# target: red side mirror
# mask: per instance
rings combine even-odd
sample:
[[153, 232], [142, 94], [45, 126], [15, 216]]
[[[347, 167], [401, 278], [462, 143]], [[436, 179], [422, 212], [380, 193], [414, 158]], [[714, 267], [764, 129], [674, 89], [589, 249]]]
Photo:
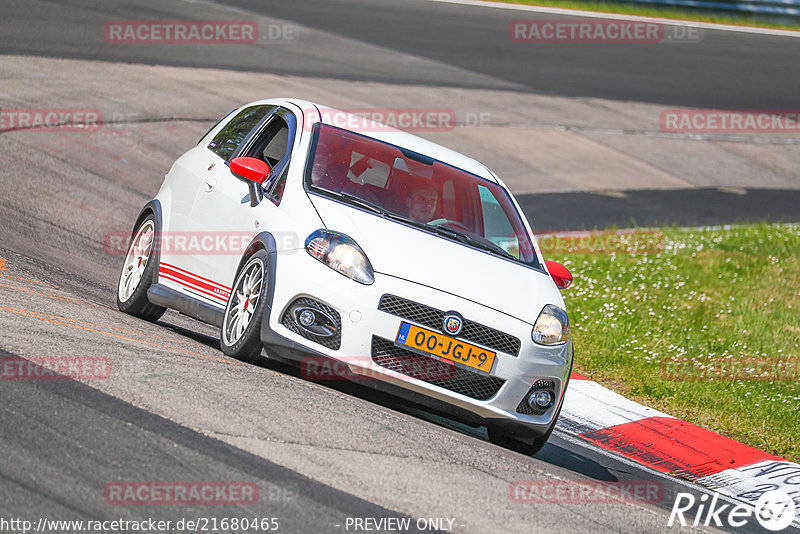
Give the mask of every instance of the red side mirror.
[[569, 270], [558, 262], [546, 260], [545, 265], [551, 277], [559, 289], [565, 289], [571, 285], [573, 278]]
[[269, 165], [262, 160], [250, 157], [238, 157], [230, 160], [230, 169], [232, 173], [244, 179], [260, 184], [264, 182], [269, 174], [270, 170]]

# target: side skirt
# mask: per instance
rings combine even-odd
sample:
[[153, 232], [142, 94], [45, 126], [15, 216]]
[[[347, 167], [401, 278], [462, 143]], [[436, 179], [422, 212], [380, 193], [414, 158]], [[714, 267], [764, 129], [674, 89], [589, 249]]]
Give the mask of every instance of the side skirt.
[[155, 283], [148, 290], [147, 296], [149, 301], [154, 304], [176, 310], [186, 315], [215, 326], [221, 327], [223, 321], [224, 309], [219, 308], [201, 301], [182, 294], [162, 284]]

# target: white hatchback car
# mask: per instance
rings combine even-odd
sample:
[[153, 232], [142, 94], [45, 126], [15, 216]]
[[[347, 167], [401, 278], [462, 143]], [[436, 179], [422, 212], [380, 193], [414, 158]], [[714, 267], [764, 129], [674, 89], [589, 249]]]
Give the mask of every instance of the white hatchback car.
[[172, 166], [155, 198], [144, 207], [136, 222], [119, 281], [118, 306], [124, 312], [155, 322], [168, 307], [219, 327], [222, 352], [245, 361], [257, 361], [265, 347], [268, 356], [300, 361], [307, 377], [322, 369], [344, 369], [343, 375], [410, 400], [430, 410], [474, 426], [486, 425], [491, 441], [530, 454], [543, 447], [556, 423], [574, 361], [568, 318], [559, 289], [569, 285], [572, 276], [561, 264], [544, 261], [532, 232], [514, 198], [498, 177], [478, 162], [426, 140], [355, 116], [295, 99], [271, 99], [248, 104], [228, 114]]

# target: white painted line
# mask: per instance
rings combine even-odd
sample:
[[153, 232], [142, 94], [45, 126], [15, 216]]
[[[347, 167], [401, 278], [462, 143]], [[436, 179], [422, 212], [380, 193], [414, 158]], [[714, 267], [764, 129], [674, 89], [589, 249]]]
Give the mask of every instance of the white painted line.
[[637, 16], [570, 9], [507, 3], [478, 0], [427, 0], [433, 2], [486, 7], [500, 9], [589, 18], [650, 22], [655, 22], [667, 25], [684, 26], [713, 30], [776, 36], [800, 38], [800, 31], [783, 30], [742, 26], [711, 23], [641, 16]]
[[585, 380], [571, 380], [564, 399], [564, 403], [558, 425], [563, 429], [578, 434], [632, 422], [651, 417], [672, 417], [667, 414], [632, 401], [608, 389], [593, 381]]
[[[765, 491], [777, 489], [786, 492], [800, 507], [800, 465], [787, 461], [769, 460], [733, 469], [726, 470], [716, 474], [696, 479], [696, 483], [709, 489], [747, 503], [752, 506]], [[797, 520], [792, 523], [796, 526], [800, 526], [800, 514], [798, 514]]]

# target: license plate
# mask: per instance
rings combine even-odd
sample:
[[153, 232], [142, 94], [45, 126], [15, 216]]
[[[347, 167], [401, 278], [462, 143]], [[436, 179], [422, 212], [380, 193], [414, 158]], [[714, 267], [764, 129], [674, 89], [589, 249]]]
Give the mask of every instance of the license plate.
[[488, 373], [492, 367], [496, 353], [468, 343], [446, 336], [440, 333], [415, 326], [406, 322], [402, 322], [396, 338], [397, 343], [442, 359], [461, 364]]

